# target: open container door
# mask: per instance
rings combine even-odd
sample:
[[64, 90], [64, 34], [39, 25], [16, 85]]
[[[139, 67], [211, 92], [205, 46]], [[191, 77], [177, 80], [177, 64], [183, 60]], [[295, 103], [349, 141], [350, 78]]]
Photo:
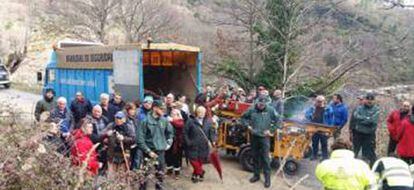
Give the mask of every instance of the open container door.
[[114, 87], [115, 91], [122, 92], [122, 96], [124, 100], [129, 101], [134, 101], [139, 99], [139, 65], [140, 55], [138, 49], [133, 49], [131, 50], [115, 50], [113, 53], [113, 73]]
[[164, 96], [170, 93], [177, 95], [186, 95], [191, 101], [195, 96], [201, 83], [201, 58], [199, 49], [200, 48], [171, 43], [154, 43], [149, 46], [145, 44], [142, 48], [143, 54], [143, 72], [144, 86], [145, 90], [151, 91], [161, 96]]

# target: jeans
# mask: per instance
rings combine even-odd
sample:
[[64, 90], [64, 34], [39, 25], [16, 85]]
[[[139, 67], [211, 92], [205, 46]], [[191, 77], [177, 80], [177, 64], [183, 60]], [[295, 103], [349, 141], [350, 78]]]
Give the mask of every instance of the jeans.
[[328, 159], [328, 139], [329, 137], [323, 134], [319, 133], [315, 133], [312, 138], [312, 157], [313, 159], [317, 159], [318, 157], [319, 147], [319, 143], [321, 144], [322, 154], [322, 158], [324, 159]]
[[132, 149], [131, 150], [131, 170], [136, 170], [140, 169], [142, 162], [143, 158], [143, 154], [142, 150], [137, 147], [136, 147]]

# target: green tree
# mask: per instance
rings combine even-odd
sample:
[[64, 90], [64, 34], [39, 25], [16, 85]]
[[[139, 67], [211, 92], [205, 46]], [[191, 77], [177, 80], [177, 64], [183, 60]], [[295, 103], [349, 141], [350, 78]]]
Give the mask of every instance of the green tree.
[[302, 31], [304, 22], [303, 21], [303, 17], [307, 10], [303, 1], [299, 0], [267, 0], [262, 21], [256, 28], [259, 35], [259, 45], [263, 49], [262, 54], [264, 65], [260, 73], [257, 77], [257, 82], [271, 88], [281, 88], [284, 93], [290, 77], [294, 72], [293, 66], [298, 60], [298, 50], [296, 39]]

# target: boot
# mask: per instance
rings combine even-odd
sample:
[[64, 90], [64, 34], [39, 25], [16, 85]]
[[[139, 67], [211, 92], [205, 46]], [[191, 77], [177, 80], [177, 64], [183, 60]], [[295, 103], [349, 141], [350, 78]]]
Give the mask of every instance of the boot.
[[174, 168], [170, 167], [165, 168], [167, 169], [166, 174], [169, 176], [173, 174], [173, 169]]
[[174, 170], [175, 179], [178, 180], [180, 175], [180, 170]]
[[265, 188], [269, 188], [271, 185], [270, 175], [265, 175], [265, 179], [264, 186]]
[[155, 190], [163, 190], [164, 189], [162, 185], [162, 182], [156, 182], [155, 186]]
[[251, 182], [249, 183], [254, 183], [260, 180], [260, 176], [256, 175], [252, 176], [254, 177], [251, 177], [249, 181]]
[[194, 174], [193, 174], [191, 178], [191, 181], [194, 183], [198, 183], [199, 182], [199, 178], [198, 175]]
[[147, 188], [147, 183], [145, 182], [140, 184], [139, 190], [146, 190], [147, 189], [146, 186]]
[[205, 172], [204, 169], [202, 173], [199, 177], [199, 181], [202, 182], [204, 179]]

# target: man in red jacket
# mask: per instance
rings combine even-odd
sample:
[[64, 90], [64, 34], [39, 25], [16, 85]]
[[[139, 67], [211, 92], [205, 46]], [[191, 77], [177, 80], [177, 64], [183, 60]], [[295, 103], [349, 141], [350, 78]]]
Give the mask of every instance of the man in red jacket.
[[411, 114], [402, 121], [401, 127], [398, 128], [396, 134], [398, 142], [397, 149], [397, 153], [399, 157], [410, 165], [414, 164], [414, 113], [414, 105], [411, 109]]
[[401, 126], [403, 120], [408, 116], [411, 106], [410, 102], [406, 101], [403, 101], [400, 109], [395, 110], [390, 113], [387, 119], [387, 126], [390, 136], [388, 147], [388, 156], [392, 156], [395, 154], [395, 150], [398, 143], [398, 139], [397, 132], [398, 130]]

